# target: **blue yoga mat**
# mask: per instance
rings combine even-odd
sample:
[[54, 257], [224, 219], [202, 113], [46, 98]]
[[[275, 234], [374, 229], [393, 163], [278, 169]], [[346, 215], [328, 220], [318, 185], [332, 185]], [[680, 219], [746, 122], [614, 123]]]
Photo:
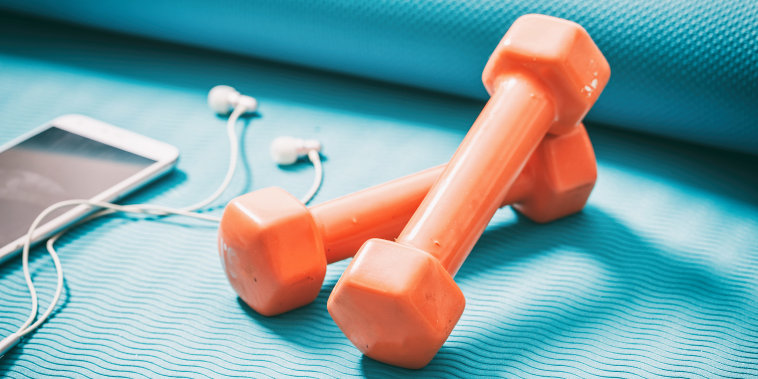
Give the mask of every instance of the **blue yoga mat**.
[[482, 99], [487, 97], [479, 78], [488, 56], [515, 18], [526, 13], [541, 13], [570, 19], [586, 27], [606, 56], [612, 67], [611, 82], [588, 117], [590, 121], [746, 152], [758, 152], [758, 1], [734, 0], [711, 2], [688, 0], [618, 0], [591, 2], [580, 0], [416, 0], [320, 0], [213, 0], [144, 0], [116, 1], [0, 0], [1, 7], [106, 29], [368, 77]]
[[[533, 223], [501, 209], [455, 278], [467, 299], [466, 311], [445, 345], [428, 367], [418, 371], [398, 369], [361, 356], [330, 319], [324, 303], [347, 262], [330, 265], [323, 290], [314, 304], [278, 317], [262, 317], [240, 302], [226, 280], [217, 255], [215, 226], [192, 220], [111, 216], [73, 229], [58, 244], [67, 281], [63, 300], [51, 319], [0, 360], [0, 376], [14, 377], [333, 377], [496, 377], [758, 377], [758, 157], [604, 128], [588, 124], [598, 160], [600, 176], [585, 212], [544, 226]], [[247, 120], [242, 139], [246, 152], [237, 177], [220, 204], [243, 192], [278, 184], [299, 197], [312, 182], [313, 169], [305, 163], [281, 170], [268, 159], [268, 144], [278, 135], [319, 138], [324, 144], [326, 178], [317, 203], [447, 161], [480, 111], [481, 102], [220, 54], [208, 51], [100, 33], [0, 14], [0, 144], [63, 113], [82, 113], [176, 145], [183, 152], [177, 170], [124, 201], [183, 206], [211, 193], [224, 175], [227, 153], [224, 120], [213, 115], [204, 104], [208, 88], [224, 82], [260, 99], [260, 116]], [[19, 258], [0, 265], [0, 337], [16, 330], [28, 313], [29, 303]], [[32, 253], [31, 269], [45, 306], [55, 286], [54, 269], [43, 249]]]

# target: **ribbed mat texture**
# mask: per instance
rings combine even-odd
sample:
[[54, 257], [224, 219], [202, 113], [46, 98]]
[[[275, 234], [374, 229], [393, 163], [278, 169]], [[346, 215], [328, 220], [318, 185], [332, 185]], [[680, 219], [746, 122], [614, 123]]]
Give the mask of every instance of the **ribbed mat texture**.
[[[158, 220], [116, 215], [74, 229], [58, 243], [67, 280], [63, 300], [53, 317], [0, 361], [0, 376], [21, 377], [338, 377], [352, 376], [487, 377], [757, 377], [758, 369], [758, 156], [720, 151], [588, 125], [599, 162], [599, 180], [585, 212], [551, 224], [536, 225], [506, 209], [499, 212], [455, 279], [467, 298], [467, 308], [446, 344], [429, 366], [419, 372], [395, 368], [361, 356], [339, 330], [326, 312], [325, 302], [346, 263], [330, 266], [325, 286], [315, 303], [279, 317], [261, 317], [240, 302], [226, 281], [217, 256], [215, 227], [178, 217]], [[320, 139], [324, 144], [326, 178], [316, 203], [447, 161], [481, 108], [483, 103], [339, 76], [215, 54], [206, 51], [110, 35], [0, 15], [0, 144], [62, 113], [82, 113], [174, 144], [183, 152], [177, 171], [125, 200], [178, 206], [192, 203], [212, 191], [223, 177], [227, 154], [224, 120], [213, 115], [204, 104], [207, 90], [215, 84], [228, 83], [260, 99], [260, 116], [248, 119], [242, 139], [247, 153], [225, 201], [242, 192], [277, 184], [299, 196], [309, 187], [314, 171], [305, 163], [281, 170], [268, 159], [268, 144], [279, 134]], [[0, 336], [14, 331], [25, 319], [29, 303], [18, 257], [0, 266]], [[42, 291], [43, 306], [54, 290], [54, 271], [50, 260], [39, 247], [32, 255], [31, 270]]]
[[588, 117], [592, 121], [747, 152], [758, 153], [758, 4], [755, 0], [698, 1], [692, 0], [621, 0], [599, 1], [571, 0], [354, 0], [142, 0], [116, 1], [0, 0], [1, 7], [118, 31], [353, 74], [479, 98], [486, 98], [480, 78], [483, 65], [501, 37], [518, 16], [528, 13], [542, 13], [566, 18], [580, 23], [588, 30], [611, 63], [613, 75], [606, 91]]

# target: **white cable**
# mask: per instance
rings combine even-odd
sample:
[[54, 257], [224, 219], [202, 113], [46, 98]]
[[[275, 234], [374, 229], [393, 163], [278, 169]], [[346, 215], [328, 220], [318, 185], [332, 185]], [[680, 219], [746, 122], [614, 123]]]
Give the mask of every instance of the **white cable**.
[[308, 153], [308, 157], [314, 167], [315, 172], [314, 179], [312, 185], [306, 194], [300, 199], [303, 204], [308, 204], [313, 198], [318, 191], [321, 185], [323, 176], [323, 170], [319, 152], [316, 150], [310, 150]]
[[[29, 270], [29, 257], [32, 235], [44, 217], [61, 208], [77, 205], [88, 205], [120, 212], [161, 215], [171, 214], [185, 216], [213, 222], [220, 222], [220, 218], [162, 206], [145, 204], [124, 206], [117, 204], [80, 199], [63, 201], [54, 204], [42, 211], [30, 226], [25, 239], [22, 259], [24, 274], [31, 297], [32, 307], [29, 317], [16, 334], [22, 337], [41, 325], [52, 312], [61, 295], [63, 284], [63, 276], [61, 264], [58, 255], [52, 245], [63, 235], [65, 231], [60, 232], [47, 241], [47, 249], [55, 265], [57, 276], [56, 292], [50, 304], [45, 312], [35, 323], [31, 324], [36, 317], [38, 306], [37, 294]], [[98, 212], [100, 216], [104, 212]]]
[[[44, 313], [38, 319], [38, 296], [29, 271], [29, 255], [32, 237], [36, 229], [43, 218], [58, 209], [78, 205], [86, 205], [103, 209], [78, 222], [77, 225], [108, 214], [119, 212], [159, 215], [179, 215], [214, 222], [220, 222], [220, 218], [202, 214], [194, 213], [218, 199], [229, 186], [234, 175], [239, 154], [239, 140], [234, 128], [240, 116], [246, 112], [246, 107], [237, 105], [229, 117], [226, 130], [230, 145], [229, 164], [226, 174], [221, 184], [210, 196], [192, 205], [180, 208], [171, 208], [159, 205], [143, 204], [121, 205], [111, 203], [86, 200], [69, 200], [56, 203], [43, 210], [32, 223], [27, 233], [23, 249], [22, 260], [24, 277], [29, 291], [32, 305], [29, 316], [19, 330], [0, 341], [0, 357], [19, 342], [21, 338], [30, 333], [41, 325], [52, 313], [60, 298], [63, 288], [63, 272], [61, 263], [54, 244], [72, 225], [48, 239], [46, 247], [55, 267], [57, 277], [56, 290], [53, 298]], [[308, 157], [314, 166], [315, 172], [313, 184], [301, 201], [305, 204], [311, 201], [320, 188], [323, 177], [323, 168], [318, 150], [312, 150], [308, 152]]]
[[214, 201], [223, 194], [223, 193], [228, 187], [234, 175], [239, 154], [239, 142], [238, 137], [235, 131], [235, 125], [240, 116], [245, 113], [247, 109], [243, 106], [237, 106], [228, 118], [226, 129], [230, 145], [229, 164], [225, 177], [215, 192], [203, 200], [189, 206], [179, 208], [186, 211], [193, 211], [201, 209]]
[[[43, 314], [37, 319], [38, 305], [38, 299], [37, 292], [29, 271], [29, 255], [32, 237], [40, 222], [47, 216], [58, 209], [78, 205], [87, 205], [121, 212], [162, 215], [171, 214], [186, 216], [213, 222], [220, 222], [220, 218], [207, 215], [194, 213], [187, 211], [149, 204], [123, 206], [110, 203], [87, 200], [69, 200], [56, 203], [43, 210], [35, 219], [31, 225], [25, 237], [22, 256], [23, 273], [30, 295], [32, 306], [28, 318], [16, 332], [0, 341], [0, 357], [24, 336], [39, 327], [51, 314], [60, 298], [63, 288], [63, 272], [61, 263], [58, 255], [54, 248], [54, 243], [64, 234], [65, 230], [58, 233], [47, 241], [47, 250], [54, 263], [57, 277], [56, 289], [53, 299]], [[97, 212], [97, 217], [102, 215], [106, 212]], [[91, 219], [95, 217], [87, 217]]]

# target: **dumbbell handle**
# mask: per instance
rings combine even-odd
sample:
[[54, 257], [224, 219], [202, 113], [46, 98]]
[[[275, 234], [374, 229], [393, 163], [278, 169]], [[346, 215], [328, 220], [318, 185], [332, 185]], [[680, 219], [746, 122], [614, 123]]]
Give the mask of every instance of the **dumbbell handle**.
[[443, 172], [399, 236], [396, 242], [425, 251], [436, 257], [447, 271], [452, 275], [456, 273], [474, 246], [531, 155], [548, 132], [556, 117], [556, 110], [552, 94], [532, 75], [516, 72], [503, 73], [496, 83], [491, 97]]
[[[311, 214], [317, 224], [323, 239], [327, 262], [331, 263], [352, 257], [366, 240], [371, 238], [394, 239], [401, 231], [418, 207], [434, 183], [443, 172], [445, 165], [435, 167], [319, 204], [310, 208]], [[518, 202], [526, 198], [531, 190], [534, 180], [534, 174], [525, 169], [516, 180], [500, 206], [504, 206]]]

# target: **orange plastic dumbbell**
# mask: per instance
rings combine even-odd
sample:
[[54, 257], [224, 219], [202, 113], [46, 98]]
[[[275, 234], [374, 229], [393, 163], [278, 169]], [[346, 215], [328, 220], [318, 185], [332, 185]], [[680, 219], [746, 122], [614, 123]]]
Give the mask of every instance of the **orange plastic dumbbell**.
[[[466, 300], [453, 278], [534, 151], [547, 134], [560, 135], [573, 131], [601, 93], [610, 75], [608, 63], [585, 30], [576, 23], [544, 15], [527, 15], [516, 20], [490, 58], [483, 73], [483, 83], [492, 96], [447, 166], [395, 242], [373, 238], [363, 245], [336, 285], [326, 305], [335, 322], [356, 347], [366, 355], [380, 361], [409, 368], [421, 368], [431, 360], [449, 335], [463, 312]], [[556, 204], [543, 203], [534, 203], [536, 218], [548, 215]], [[564, 162], [563, 166], [580, 173], [586, 169], [583, 162]]]
[[[219, 251], [230, 282], [242, 300], [259, 313], [266, 315], [276, 315], [310, 303], [318, 296], [325, 274], [327, 264], [352, 257], [364, 242], [371, 238], [396, 238], [445, 166], [439, 166], [308, 208], [287, 192], [278, 188], [268, 188], [249, 193], [233, 199], [225, 209], [219, 229]], [[568, 134], [547, 137], [540, 145], [502, 203], [512, 205], [528, 217], [539, 222], [546, 222], [581, 210], [589, 196], [596, 178], [596, 167], [593, 149], [584, 127], [580, 126]]]

